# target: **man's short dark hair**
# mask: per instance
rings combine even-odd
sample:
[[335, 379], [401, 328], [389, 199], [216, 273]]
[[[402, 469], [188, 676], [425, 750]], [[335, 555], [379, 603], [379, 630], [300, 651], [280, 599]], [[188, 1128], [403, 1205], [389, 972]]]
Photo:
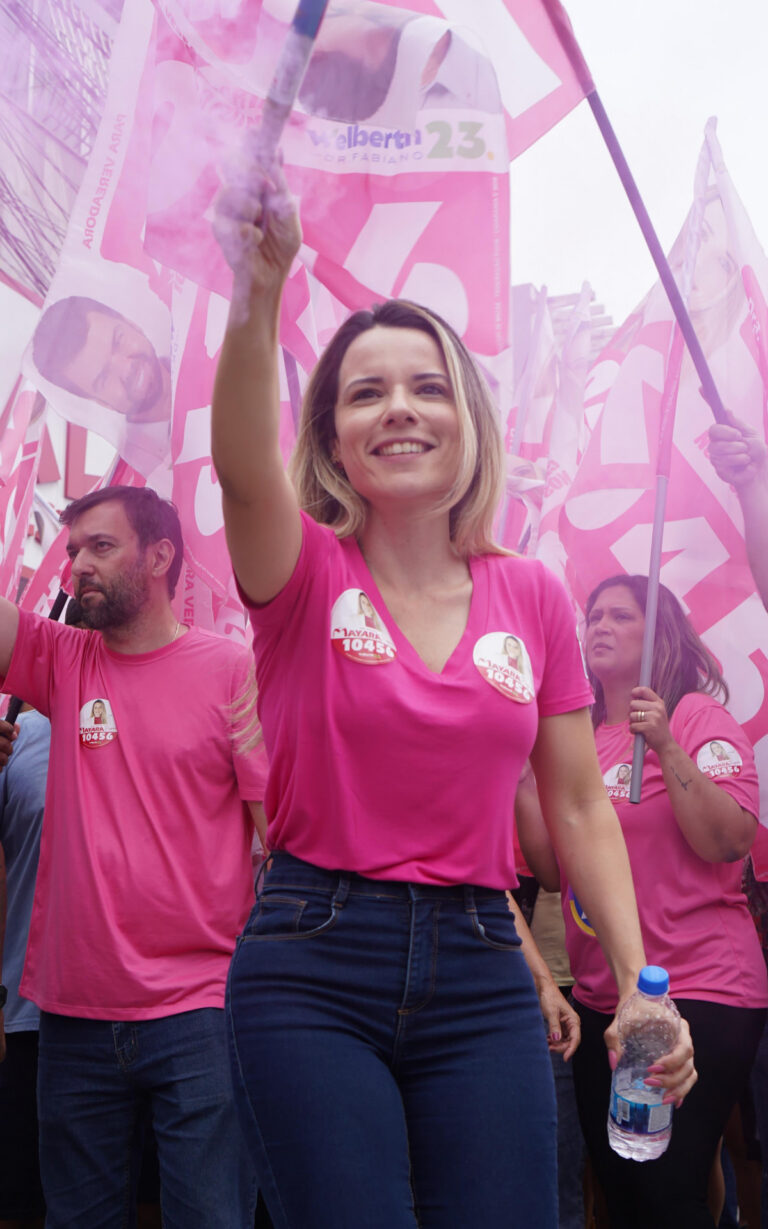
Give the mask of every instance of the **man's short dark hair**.
[[33, 361], [38, 372], [47, 380], [76, 395], [83, 396], [83, 391], [66, 378], [64, 371], [73, 358], [80, 353], [87, 340], [89, 324], [87, 316], [89, 312], [96, 312], [107, 316], [123, 318], [120, 313], [103, 303], [84, 296], [71, 296], [54, 302], [42, 315], [33, 336], [32, 347]]
[[92, 508], [111, 501], [119, 501], [131, 526], [137, 535], [142, 550], [163, 539], [168, 539], [174, 547], [174, 556], [166, 576], [170, 597], [174, 595], [183, 560], [183, 540], [178, 513], [172, 501], [161, 499], [152, 488], [116, 485], [98, 489], [69, 504], [61, 515], [61, 523], [70, 527], [80, 515]]

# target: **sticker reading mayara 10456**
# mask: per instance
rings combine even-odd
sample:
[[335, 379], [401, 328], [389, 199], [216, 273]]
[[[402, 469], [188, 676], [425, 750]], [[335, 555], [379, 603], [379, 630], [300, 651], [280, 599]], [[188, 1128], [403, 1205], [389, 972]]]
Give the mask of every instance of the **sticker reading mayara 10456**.
[[80, 711], [79, 728], [79, 737], [84, 746], [95, 749], [105, 747], [117, 738], [118, 733], [114, 715], [108, 700], [102, 697], [96, 697], [85, 702]]
[[335, 650], [350, 660], [367, 665], [385, 664], [394, 661], [397, 655], [397, 650], [391, 637], [368, 595], [361, 589], [347, 589], [335, 600], [331, 614], [331, 640]]
[[498, 631], [485, 634], [474, 644], [473, 661], [481, 676], [502, 695], [518, 703], [527, 704], [533, 701], [535, 694], [532, 670], [529, 656], [523, 640], [513, 632]]
[[699, 770], [714, 779], [723, 776], [739, 776], [743, 763], [741, 756], [732, 744], [724, 740], [709, 740], [699, 750], [696, 757], [696, 763]]
[[613, 800], [628, 800], [630, 795], [632, 768], [630, 762], [622, 762], [614, 765], [603, 774], [603, 779], [608, 796]]

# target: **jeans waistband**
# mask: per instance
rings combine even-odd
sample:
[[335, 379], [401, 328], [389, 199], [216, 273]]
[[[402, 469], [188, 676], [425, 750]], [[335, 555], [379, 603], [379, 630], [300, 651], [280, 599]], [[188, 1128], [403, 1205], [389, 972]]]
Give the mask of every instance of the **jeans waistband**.
[[396, 880], [373, 879], [354, 872], [321, 868], [281, 850], [275, 850], [264, 867], [263, 887], [325, 890], [333, 894], [337, 904], [342, 905], [348, 896], [364, 896], [387, 900], [449, 900], [463, 903], [466, 908], [473, 909], [476, 899], [505, 899], [504, 890], [468, 884], [438, 885]]

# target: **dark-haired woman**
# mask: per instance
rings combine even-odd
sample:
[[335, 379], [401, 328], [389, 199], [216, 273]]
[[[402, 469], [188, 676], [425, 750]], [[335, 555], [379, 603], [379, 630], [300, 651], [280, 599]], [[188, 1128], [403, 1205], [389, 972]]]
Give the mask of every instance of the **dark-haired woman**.
[[[606, 786], [618, 813], [629, 852], [647, 957], [670, 972], [671, 993], [691, 1028], [700, 1080], [674, 1120], [670, 1148], [660, 1159], [642, 1164], [620, 1159], [608, 1146], [606, 1127], [610, 1072], [601, 1038], [617, 1005], [609, 971], [578, 890], [566, 881], [563, 893], [567, 945], [575, 983], [573, 993], [582, 1022], [582, 1045], [574, 1060], [574, 1076], [581, 1119], [589, 1152], [608, 1201], [611, 1229], [712, 1229], [714, 1222], [707, 1206], [707, 1184], [716, 1149], [732, 1107], [746, 1083], [765, 1020], [768, 991], [765, 966], [741, 886], [742, 862], [755, 836], [759, 793], [751, 746], [740, 727], [722, 705], [728, 693], [718, 667], [668, 589], [660, 590], [651, 688], [638, 686], [648, 579], [637, 576], [617, 576], [602, 582], [589, 597], [586, 610], [586, 659], [596, 698], [593, 713], [598, 754]], [[632, 758], [633, 736], [639, 732], [647, 740], [640, 805], [629, 803], [629, 781], [618, 770]], [[523, 846], [539, 874], [553, 878], [532, 849], [523, 830]]]
[[[260, 899], [234, 955], [229, 990], [233, 1057], [244, 1123], [275, 1229], [507, 1229], [511, 1219], [552, 1229], [557, 1225], [552, 1081], [539, 1007], [503, 890], [516, 882], [511, 818], [517, 778], [528, 754], [547, 785], [543, 800], [573, 880], [588, 901], [623, 996], [630, 990], [642, 953], [626, 854], [600, 779], [586, 705], [589, 701], [564, 592], [543, 567], [501, 552], [490, 537], [503, 471], [497, 413], [464, 345], [439, 317], [413, 304], [394, 302], [352, 317], [329, 344], [307, 387], [291, 485], [280, 459], [276, 349], [281, 290], [300, 240], [295, 212], [279, 185], [262, 184], [255, 196], [233, 192], [220, 200], [217, 231], [235, 272], [231, 316], [222, 351], [213, 408], [213, 454], [223, 492], [228, 545], [253, 624], [261, 721], [271, 768], [266, 798], [272, 858]], [[515, 700], [495, 656], [505, 634], [518, 637], [532, 664], [531, 691]], [[666, 1060], [664, 1081], [678, 1097], [694, 1080], [688, 1037]], [[366, 593], [376, 618], [360, 627], [359, 592]]]

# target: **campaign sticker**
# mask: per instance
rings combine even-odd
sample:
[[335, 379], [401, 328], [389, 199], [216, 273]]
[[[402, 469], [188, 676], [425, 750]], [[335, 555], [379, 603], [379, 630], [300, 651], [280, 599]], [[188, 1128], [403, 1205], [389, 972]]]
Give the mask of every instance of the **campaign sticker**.
[[611, 767], [603, 776], [604, 783], [609, 797], [613, 800], [629, 800], [632, 771], [630, 763], [622, 762]]
[[572, 917], [581, 931], [591, 937], [596, 937], [596, 933], [590, 923], [586, 913], [579, 903], [574, 893], [569, 888], [569, 906]]
[[741, 757], [735, 747], [725, 740], [713, 740], [704, 744], [698, 751], [696, 759], [697, 767], [708, 776], [713, 779], [724, 776], [736, 776], [740, 774], [743, 762]]
[[501, 694], [515, 702], [527, 704], [533, 701], [535, 694], [531, 664], [525, 645], [521, 638], [513, 633], [499, 631], [486, 634], [477, 641], [473, 650], [473, 661], [482, 677]]
[[99, 697], [87, 701], [80, 710], [79, 733], [80, 739], [84, 746], [91, 748], [102, 748], [117, 739], [118, 732], [111, 706], [106, 698]]
[[396, 658], [397, 650], [389, 633], [367, 594], [361, 589], [346, 589], [334, 603], [331, 614], [331, 638], [334, 649], [348, 659], [367, 665], [387, 664]]

